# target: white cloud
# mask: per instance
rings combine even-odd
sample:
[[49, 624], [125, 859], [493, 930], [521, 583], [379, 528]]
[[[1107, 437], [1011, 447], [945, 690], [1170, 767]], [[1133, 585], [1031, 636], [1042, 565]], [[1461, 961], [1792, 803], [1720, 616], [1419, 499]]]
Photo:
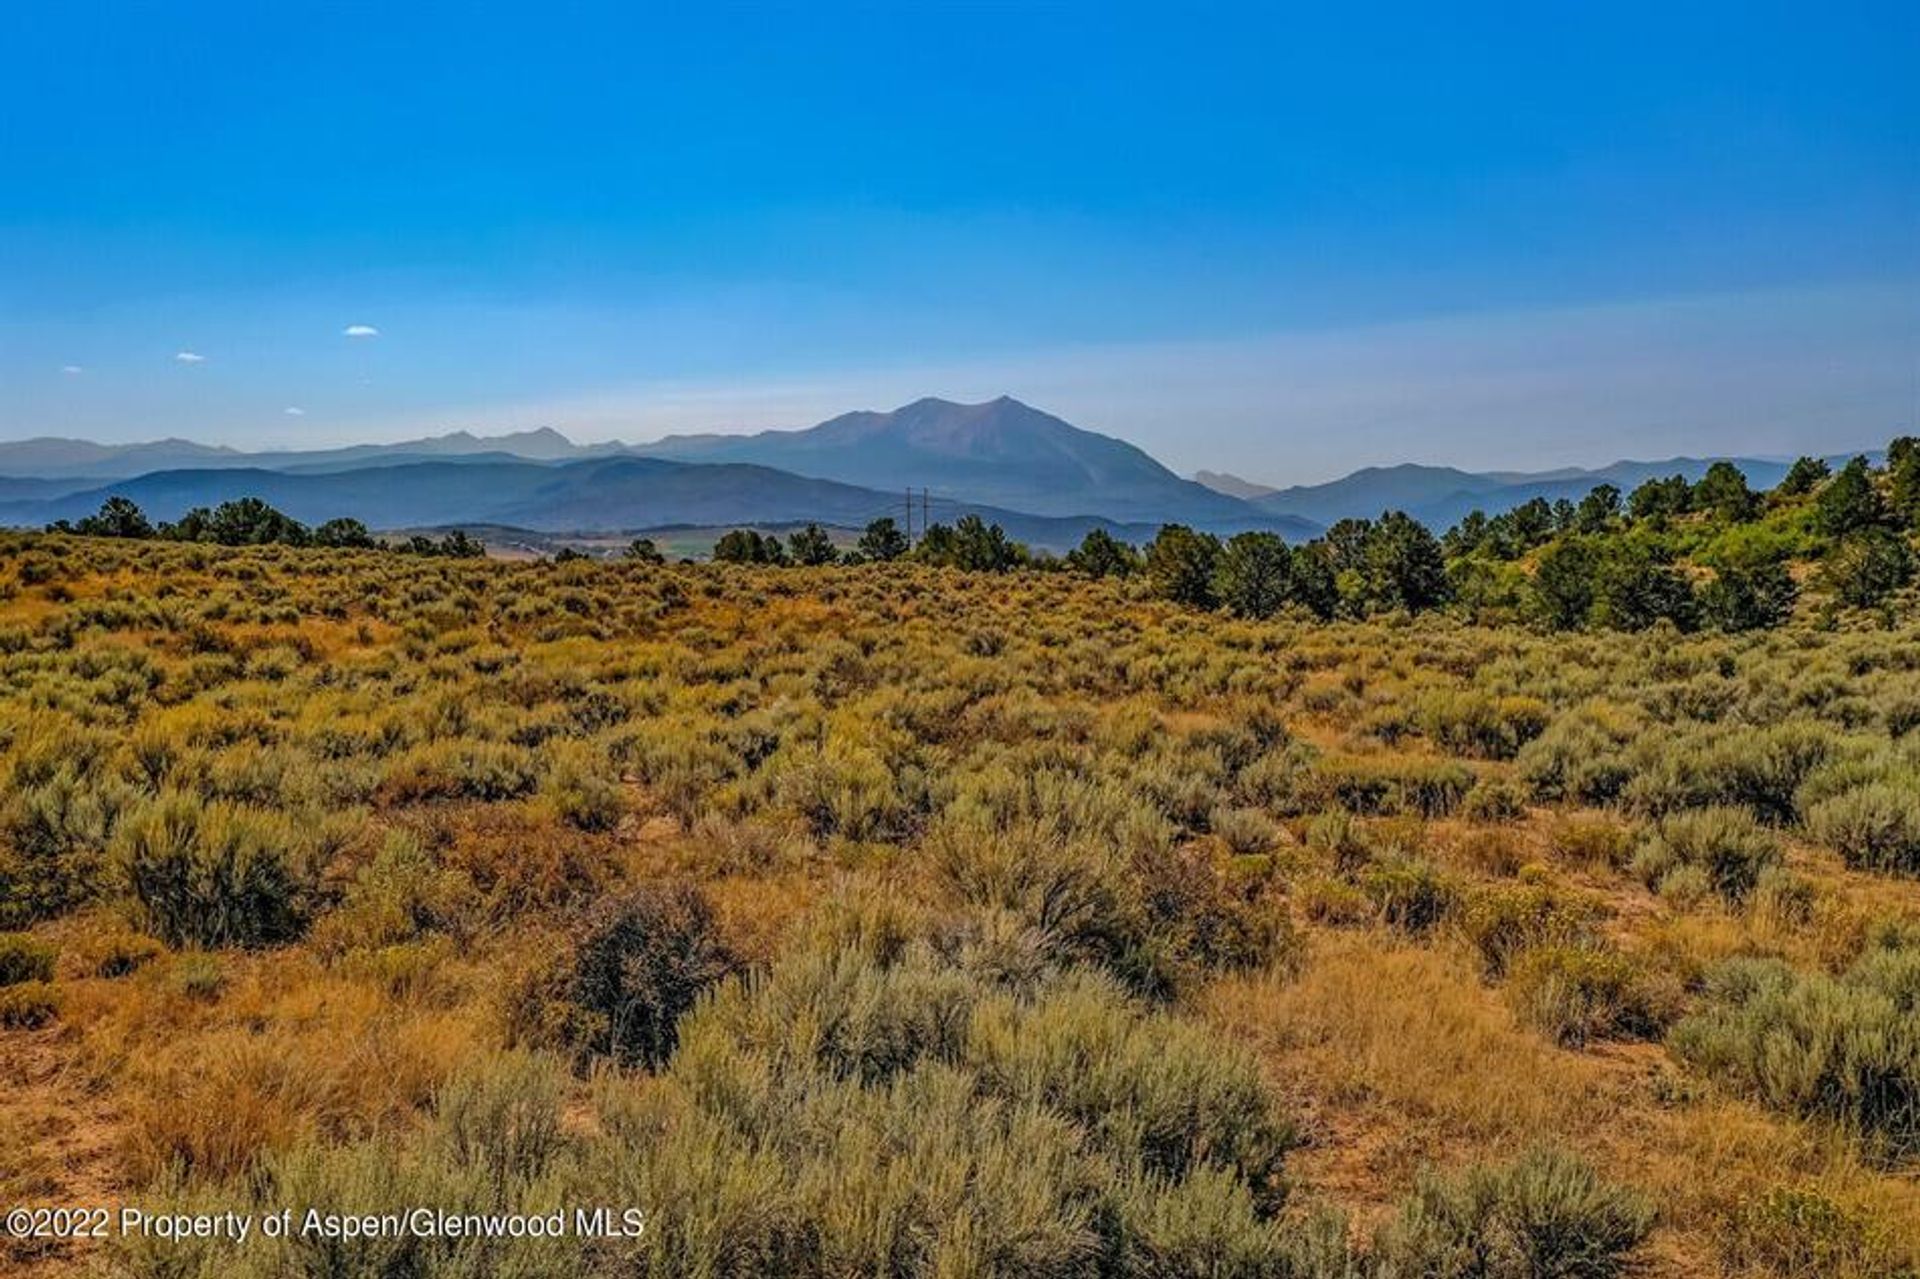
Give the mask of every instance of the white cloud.
[[194, 352], [182, 350], [173, 357], [176, 362], [191, 365], [197, 365], [205, 362], [206, 357]]
[[70, 376], [79, 375], [84, 371], [81, 366], [69, 364], [62, 366], [62, 373]]
[[379, 336], [379, 331], [375, 326], [364, 324], [351, 324], [343, 330], [343, 336], [350, 338], [371, 338]]
[[288, 416], [297, 417], [301, 417], [305, 415], [304, 409], [294, 406], [290, 406], [284, 409], [284, 414]]

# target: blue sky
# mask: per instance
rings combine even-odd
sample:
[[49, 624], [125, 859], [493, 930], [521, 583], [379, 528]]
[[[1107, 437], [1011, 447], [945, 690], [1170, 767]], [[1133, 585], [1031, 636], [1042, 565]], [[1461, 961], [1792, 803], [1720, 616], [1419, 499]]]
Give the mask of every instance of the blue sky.
[[1183, 470], [1204, 465], [1287, 482], [1403, 459], [1514, 467], [1711, 451], [1786, 452], [1871, 445], [1914, 423], [1920, 371], [1920, 25], [1912, 5], [874, 5], [87, 4], [9, 5], [0, 20], [0, 437], [63, 433], [122, 440], [177, 434], [241, 445], [393, 438], [432, 431], [554, 425], [581, 438], [650, 438], [670, 430], [802, 425], [845, 408], [1010, 393], [1141, 443]]

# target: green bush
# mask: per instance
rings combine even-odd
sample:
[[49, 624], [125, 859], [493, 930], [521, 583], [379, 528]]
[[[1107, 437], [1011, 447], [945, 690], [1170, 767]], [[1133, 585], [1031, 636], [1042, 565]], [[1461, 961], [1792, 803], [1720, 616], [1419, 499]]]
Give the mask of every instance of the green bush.
[[1920, 876], [1920, 793], [1885, 782], [1852, 789], [1815, 805], [1808, 813], [1807, 826], [1814, 838], [1836, 849], [1852, 867]]
[[1847, 1208], [1815, 1190], [1781, 1186], [1741, 1202], [1724, 1232], [1723, 1252], [1727, 1263], [1743, 1272], [1842, 1279], [1915, 1279], [1919, 1274], [1901, 1254], [1902, 1250], [1884, 1223]]
[[129, 1232], [111, 1244], [113, 1272], [150, 1279], [281, 1279], [287, 1276], [433, 1276], [437, 1279], [488, 1279], [492, 1276], [609, 1273], [628, 1260], [610, 1240], [590, 1245], [571, 1234], [573, 1206], [589, 1202], [560, 1129], [561, 1069], [540, 1058], [511, 1053], [470, 1064], [439, 1088], [424, 1127], [338, 1145], [313, 1141], [265, 1154], [249, 1174], [224, 1183], [165, 1179], [142, 1198], [141, 1206], [153, 1211], [272, 1213], [295, 1204], [296, 1224], [308, 1205], [327, 1214], [400, 1217], [424, 1207], [453, 1216], [561, 1213], [569, 1234], [559, 1238], [506, 1238], [491, 1230], [425, 1235], [396, 1231], [327, 1235], [294, 1230], [276, 1239], [254, 1230], [246, 1242], [190, 1235], [176, 1238]]
[[1419, 857], [1400, 857], [1367, 867], [1359, 875], [1359, 886], [1385, 923], [1404, 932], [1419, 935], [1426, 933], [1448, 916], [1457, 903], [1457, 893], [1454, 887], [1431, 862]]
[[1451, 815], [1474, 784], [1475, 775], [1468, 767], [1453, 760], [1363, 756], [1322, 760], [1317, 766], [1317, 783], [1326, 790], [1331, 799], [1350, 812], [1363, 815], [1374, 814], [1413, 813], [1430, 819]]
[[1555, 822], [1549, 836], [1552, 849], [1559, 857], [1585, 868], [1611, 870], [1625, 866], [1632, 857], [1635, 841], [1631, 829], [1606, 819], [1565, 816]]
[[644, 885], [623, 897], [603, 903], [588, 917], [574, 946], [565, 996], [571, 1013], [568, 1035], [584, 1052], [657, 1069], [670, 1056], [678, 1040], [678, 1023], [704, 992], [738, 968], [738, 962], [722, 938], [708, 902], [696, 889], [685, 885]]
[[165, 953], [165, 948], [152, 938], [136, 933], [128, 933], [114, 936], [101, 945], [92, 958], [92, 974], [97, 977], [115, 979], [130, 975], [156, 960]]
[[1580, 1047], [1594, 1040], [1657, 1036], [1670, 1018], [1673, 999], [1661, 997], [1633, 960], [1608, 947], [1592, 944], [1549, 943], [1523, 952], [1512, 964], [1507, 993], [1519, 1019], [1563, 1046]]
[[1843, 975], [1799, 974], [1778, 960], [1732, 960], [1711, 977], [1703, 1010], [1677, 1023], [1668, 1039], [1675, 1054], [1733, 1089], [1781, 1110], [1838, 1123], [1894, 1159], [1920, 1156], [1920, 949], [1870, 951]]
[[383, 797], [396, 803], [451, 799], [469, 799], [492, 802], [529, 795], [538, 783], [539, 771], [533, 754], [526, 748], [507, 743], [461, 739], [435, 742], [414, 748], [390, 763], [381, 786]]
[[169, 977], [172, 987], [188, 999], [200, 1002], [209, 1002], [217, 998], [226, 987], [226, 974], [218, 957], [204, 952], [194, 952], [179, 956]]
[[1139, 993], [1162, 999], [1176, 995], [1208, 971], [1251, 969], [1276, 958], [1290, 938], [1282, 906], [1267, 895], [1261, 882], [1233, 876], [1226, 858], [1202, 843], [1174, 848], [1159, 831], [1138, 831], [1130, 854], [1103, 840], [1060, 836], [1022, 820], [997, 832], [981, 828], [976, 819], [953, 817], [931, 831], [925, 845], [939, 879], [954, 900], [968, 907], [1004, 911], [1030, 929], [1036, 946], [1055, 962], [1097, 964]]
[[43, 980], [32, 979], [0, 988], [0, 1029], [38, 1029], [58, 1017], [64, 1003], [61, 991], [51, 983]]
[[1604, 1279], [1629, 1272], [1655, 1218], [1651, 1205], [1636, 1194], [1602, 1181], [1589, 1165], [1572, 1156], [1552, 1150], [1534, 1150], [1508, 1166], [1473, 1168], [1452, 1179], [1425, 1174], [1411, 1199], [1377, 1235], [1374, 1253], [1379, 1275], [1393, 1279], [1428, 1277], [1456, 1279]]
[[116, 779], [62, 764], [43, 777], [16, 764], [12, 784], [0, 789], [0, 927], [21, 926], [59, 914], [94, 897], [102, 888], [104, 851], [125, 808], [134, 801], [130, 788]]
[[1590, 703], [1557, 717], [1536, 739], [1524, 746], [1515, 758], [1518, 772], [1540, 800], [1603, 804], [1616, 800], [1633, 775], [1627, 760], [1627, 744], [1633, 740], [1640, 726], [1618, 708], [1602, 703]]
[[300, 934], [307, 920], [313, 884], [306, 840], [286, 817], [223, 803], [204, 804], [189, 794], [170, 791], [136, 812], [118, 830], [113, 847], [116, 868], [143, 926], [171, 946], [258, 946], [291, 940]]
[[0, 988], [28, 981], [47, 981], [51, 979], [57, 952], [55, 947], [24, 933], [0, 933]]
[[1541, 735], [1551, 720], [1551, 708], [1536, 698], [1513, 696], [1498, 698], [1476, 692], [1448, 692], [1429, 695], [1420, 704], [1415, 717], [1425, 735], [1449, 753], [1498, 760], [1512, 759], [1523, 746]]
[[1551, 942], [1573, 942], [1589, 935], [1599, 911], [1594, 903], [1544, 883], [1520, 883], [1480, 889], [1469, 894], [1459, 914], [1459, 929], [1479, 955], [1483, 969], [1490, 978], [1504, 975], [1515, 958], [1527, 949]]
[[626, 810], [625, 799], [618, 781], [600, 760], [584, 749], [565, 749], [558, 752], [543, 788], [559, 816], [570, 825], [585, 831], [603, 832], [615, 829]]
[[1516, 782], [1503, 779], [1483, 779], [1469, 791], [1461, 807], [1462, 816], [1473, 820], [1487, 822], [1509, 822], [1524, 816], [1528, 797], [1526, 789]]
[[1634, 858], [1634, 871], [1651, 888], [1658, 888], [1675, 872], [1691, 868], [1703, 874], [1713, 890], [1729, 902], [1742, 902], [1755, 886], [1764, 870], [1780, 861], [1779, 841], [1742, 809], [1710, 808], [1673, 814], [1661, 820]]

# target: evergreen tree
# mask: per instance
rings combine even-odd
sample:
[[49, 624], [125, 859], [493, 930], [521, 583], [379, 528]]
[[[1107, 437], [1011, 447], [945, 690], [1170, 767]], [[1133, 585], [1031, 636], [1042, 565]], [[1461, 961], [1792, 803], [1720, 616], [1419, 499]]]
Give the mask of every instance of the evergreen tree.
[[788, 537], [788, 551], [793, 562], [806, 566], [819, 566], [833, 563], [839, 556], [829, 536], [818, 523], [810, 523]]
[[1575, 629], [1587, 623], [1597, 597], [1602, 557], [1591, 539], [1571, 535], [1558, 541], [1540, 554], [1532, 580], [1536, 605], [1543, 620], [1556, 629]]
[[206, 535], [209, 540], [229, 546], [281, 543], [299, 545], [307, 543], [308, 533], [305, 526], [280, 512], [259, 498], [244, 497], [223, 503], [214, 509], [206, 524]]
[[138, 539], [145, 539], [154, 536], [154, 529], [139, 506], [128, 498], [116, 495], [106, 499], [96, 514], [79, 520], [71, 531], [90, 536]]
[[1723, 568], [1699, 592], [1700, 619], [1703, 625], [1729, 632], [1768, 628], [1781, 624], [1791, 616], [1798, 588], [1785, 564], [1775, 562], [1748, 569]]
[[324, 521], [313, 530], [312, 541], [315, 546], [339, 549], [365, 549], [375, 546], [374, 539], [364, 523], [356, 519], [344, 517]]
[[1692, 588], [1685, 576], [1641, 546], [1623, 544], [1614, 547], [1601, 561], [1594, 617], [1604, 625], [1623, 630], [1643, 630], [1664, 618], [1682, 630], [1692, 630], [1698, 621], [1698, 609]]
[[1602, 483], [1590, 489], [1577, 506], [1572, 526], [1573, 531], [1590, 534], [1604, 532], [1619, 518], [1622, 508], [1622, 493], [1618, 487], [1610, 483]]
[[1293, 600], [1322, 620], [1331, 619], [1339, 605], [1339, 592], [1325, 544], [1317, 540], [1295, 548], [1291, 558], [1291, 593]]
[[1830, 476], [1830, 469], [1825, 461], [1803, 455], [1795, 461], [1781, 481], [1773, 491], [1775, 495], [1784, 498], [1802, 496], [1812, 492]]
[[632, 540], [622, 554], [628, 560], [651, 565], [664, 564], [664, 558], [653, 539], [645, 537], [639, 537]]
[[1884, 528], [1865, 527], [1836, 542], [1828, 552], [1823, 569], [1823, 582], [1839, 602], [1853, 607], [1870, 608], [1880, 604], [1894, 591], [1907, 584], [1913, 574], [1912, 554], [1904, 538]]
[[935, 523], [924, 530], [918, 545], [912, 551], [913, 558], [937, 566], [954, 566], [957, 559], [957, 550], [955, 534], [952, 527], [943, 523]]
[[194, 507], [185, 512], [178, 521], [162, 524], [159, 530], [160, 536], [173, 540], [195, 542], [211, 540], [208, 531], [212, 513], [206, 507]]
[[1237, 534], [1227, 540], [1217, 556], [1213, 576], [1213, 592], [1218, 601], [1237, 616], [1248, 618], [1264, 618], [1273, 615], [1287, 602], [1291, 588], [1291, 554], [1283, 539], [1272, 532], [1249, 531]]
[[1024, 558], [1022, 550], [1008, 539], [1000, 525], [987, 523], [979, 515], [969, 514], [958, 520], [954, 532], [954, 564], [963, 569], [979, 572], [1002, 572], [1014, 567]]
[[870, 522], [864, 529], [857, 545], [858, 553], [867, 560], [881, 562], [896, 560], [910, 549], [906, 536], [891, 517], [881, 517]]
[[1485, 513], [1477, 508], [1468, 513], [1442, 536], [1443, 551], [1450, 559], [1468, 555], [1480, 549], [1487, 536], [1489, 521]]
[[1219, 540], [1210, 534], [1200, 533], [1184, 525], [1170, 524], [1162, 527], [1145, 551], [1145, 571], [1156, 595], [1191, 607], [1212, 608], [1216, 602], [1213, 590], [1213, 575], [1220, 549]]
[[734, 529], [724, 534], [716, 543], [711, 556], [715, 561], [724, 563], [781, 565], [786, 563], [786, 555], [778, 539], [749, 529]]
[[1336, 576], [1343, 573], [1364, 571], [1366, 563], [1366, 546], [1372, 530], [1372, 521], [1355, 518], [1342, 518], [1329, 527], [1321, 539], [1331, 570]]
[[1368, 603], [1373, 607], [1388, 609], [1401, 608], [1416, 612], [1435, 607], [1450, 599], [1450, 585], [1440, 544], [1424, 526], [1401, 511], [1386, 512], [1368, 533], [1365, 550], [1365, 574]]
[[1127, 576], [1138, 569], [1140, 556], [1133, 547], [1114, 537], [1104, 529], [1096, 527], [1088, 531], [1079, 546], [1067, 556], [1067, 564], [1075, 570], [1092, 577]]
[[1556, 521], [1553, 509], [1545, 499], [1537, 497], [1517, 506], [1507, 514], [1506, 521], [1512, 537], [1520, 551], [1529, 550], [1550, 538], [1556, 530]]
[[1628, 499], [1629, 513], [1634, 520], [1659, 523], [1673, 516], [1687, 513], [1691, 508], [1692, 488], [1683, 475], [1676, 474], [1668, 477], [1649, 479], [1636, 488]]
[[1902, 436], [1891, 442], [1887, 452], [1887, 468], [1890, 479], [1890, 504], [1896, 517], [1904, 524], [1911, 527], [1920, 527], [1920, 439], [1910, 436]]
[[1814, 503], [1814, 523], [1819, 532], [1833, 538], [1843, 538], [1859, 531], [1880, 525], [1885, 519], [1885, 506], [1875, 486], [1865, 458], [1855, 457], [1819, 491]]
[[1730, 522], [1750, 520], [1758, 507], [1757, 498], [1749, 487], [1744, 473], [1728, 461], [1715, 461], [1692, 491], [1692, 503], [1695, 508], [1709, 512], [1717, 519]]

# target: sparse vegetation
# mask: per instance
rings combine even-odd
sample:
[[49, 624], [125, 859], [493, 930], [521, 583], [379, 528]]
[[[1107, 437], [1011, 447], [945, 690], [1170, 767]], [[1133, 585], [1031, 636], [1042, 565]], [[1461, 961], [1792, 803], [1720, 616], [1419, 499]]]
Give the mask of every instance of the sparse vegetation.
[[[322, 1273], [1283, 1275], [1898, 1274], [1920, 1261], [1915, 1082], [1915, 624], [1899, 591], [1852, 613], [1819, 583], [1818, 476], [1796, 495], [1745, 495], [1725, 478], [1505, 519], [1431, 545], [1396, 519], [1342, 528], [1305, 547], [1170, 532], [1144, 554], [1098, 537], [1055, 566], [964, 520], [908, 550], [879, 527], [852, 552], [744, 531], [725, 564], [665, 564], [654, 554], [517, 562], [366, 547], [352, 530], [229, 546], [110, 531], [0, 536], [0, 1056], [24, 1063], [0, 1108], [0, 1174], [35, 1201], [93, 1193], [160, 1206], [261, 1207], [293, 1197], [355, 1210], [633, 1204], [651, 1213], [645, 1240], [520, 1246], [80, 1245], [0, 1254], [30, 1275], [108, 1267], [133, 1276]], [[1605, 560], [1618, 539], [1661, 542], [1564, 629], [1528, 600], [1544, 551], [1574, 540]], [[1776, 526], [1794, 536], [1795, 611], [1752, 627], [1727, 620], [1776, 590], [1741, 539]], [[1880, 529], [1905, 537], [1887, 476], [1868, 469]]]

